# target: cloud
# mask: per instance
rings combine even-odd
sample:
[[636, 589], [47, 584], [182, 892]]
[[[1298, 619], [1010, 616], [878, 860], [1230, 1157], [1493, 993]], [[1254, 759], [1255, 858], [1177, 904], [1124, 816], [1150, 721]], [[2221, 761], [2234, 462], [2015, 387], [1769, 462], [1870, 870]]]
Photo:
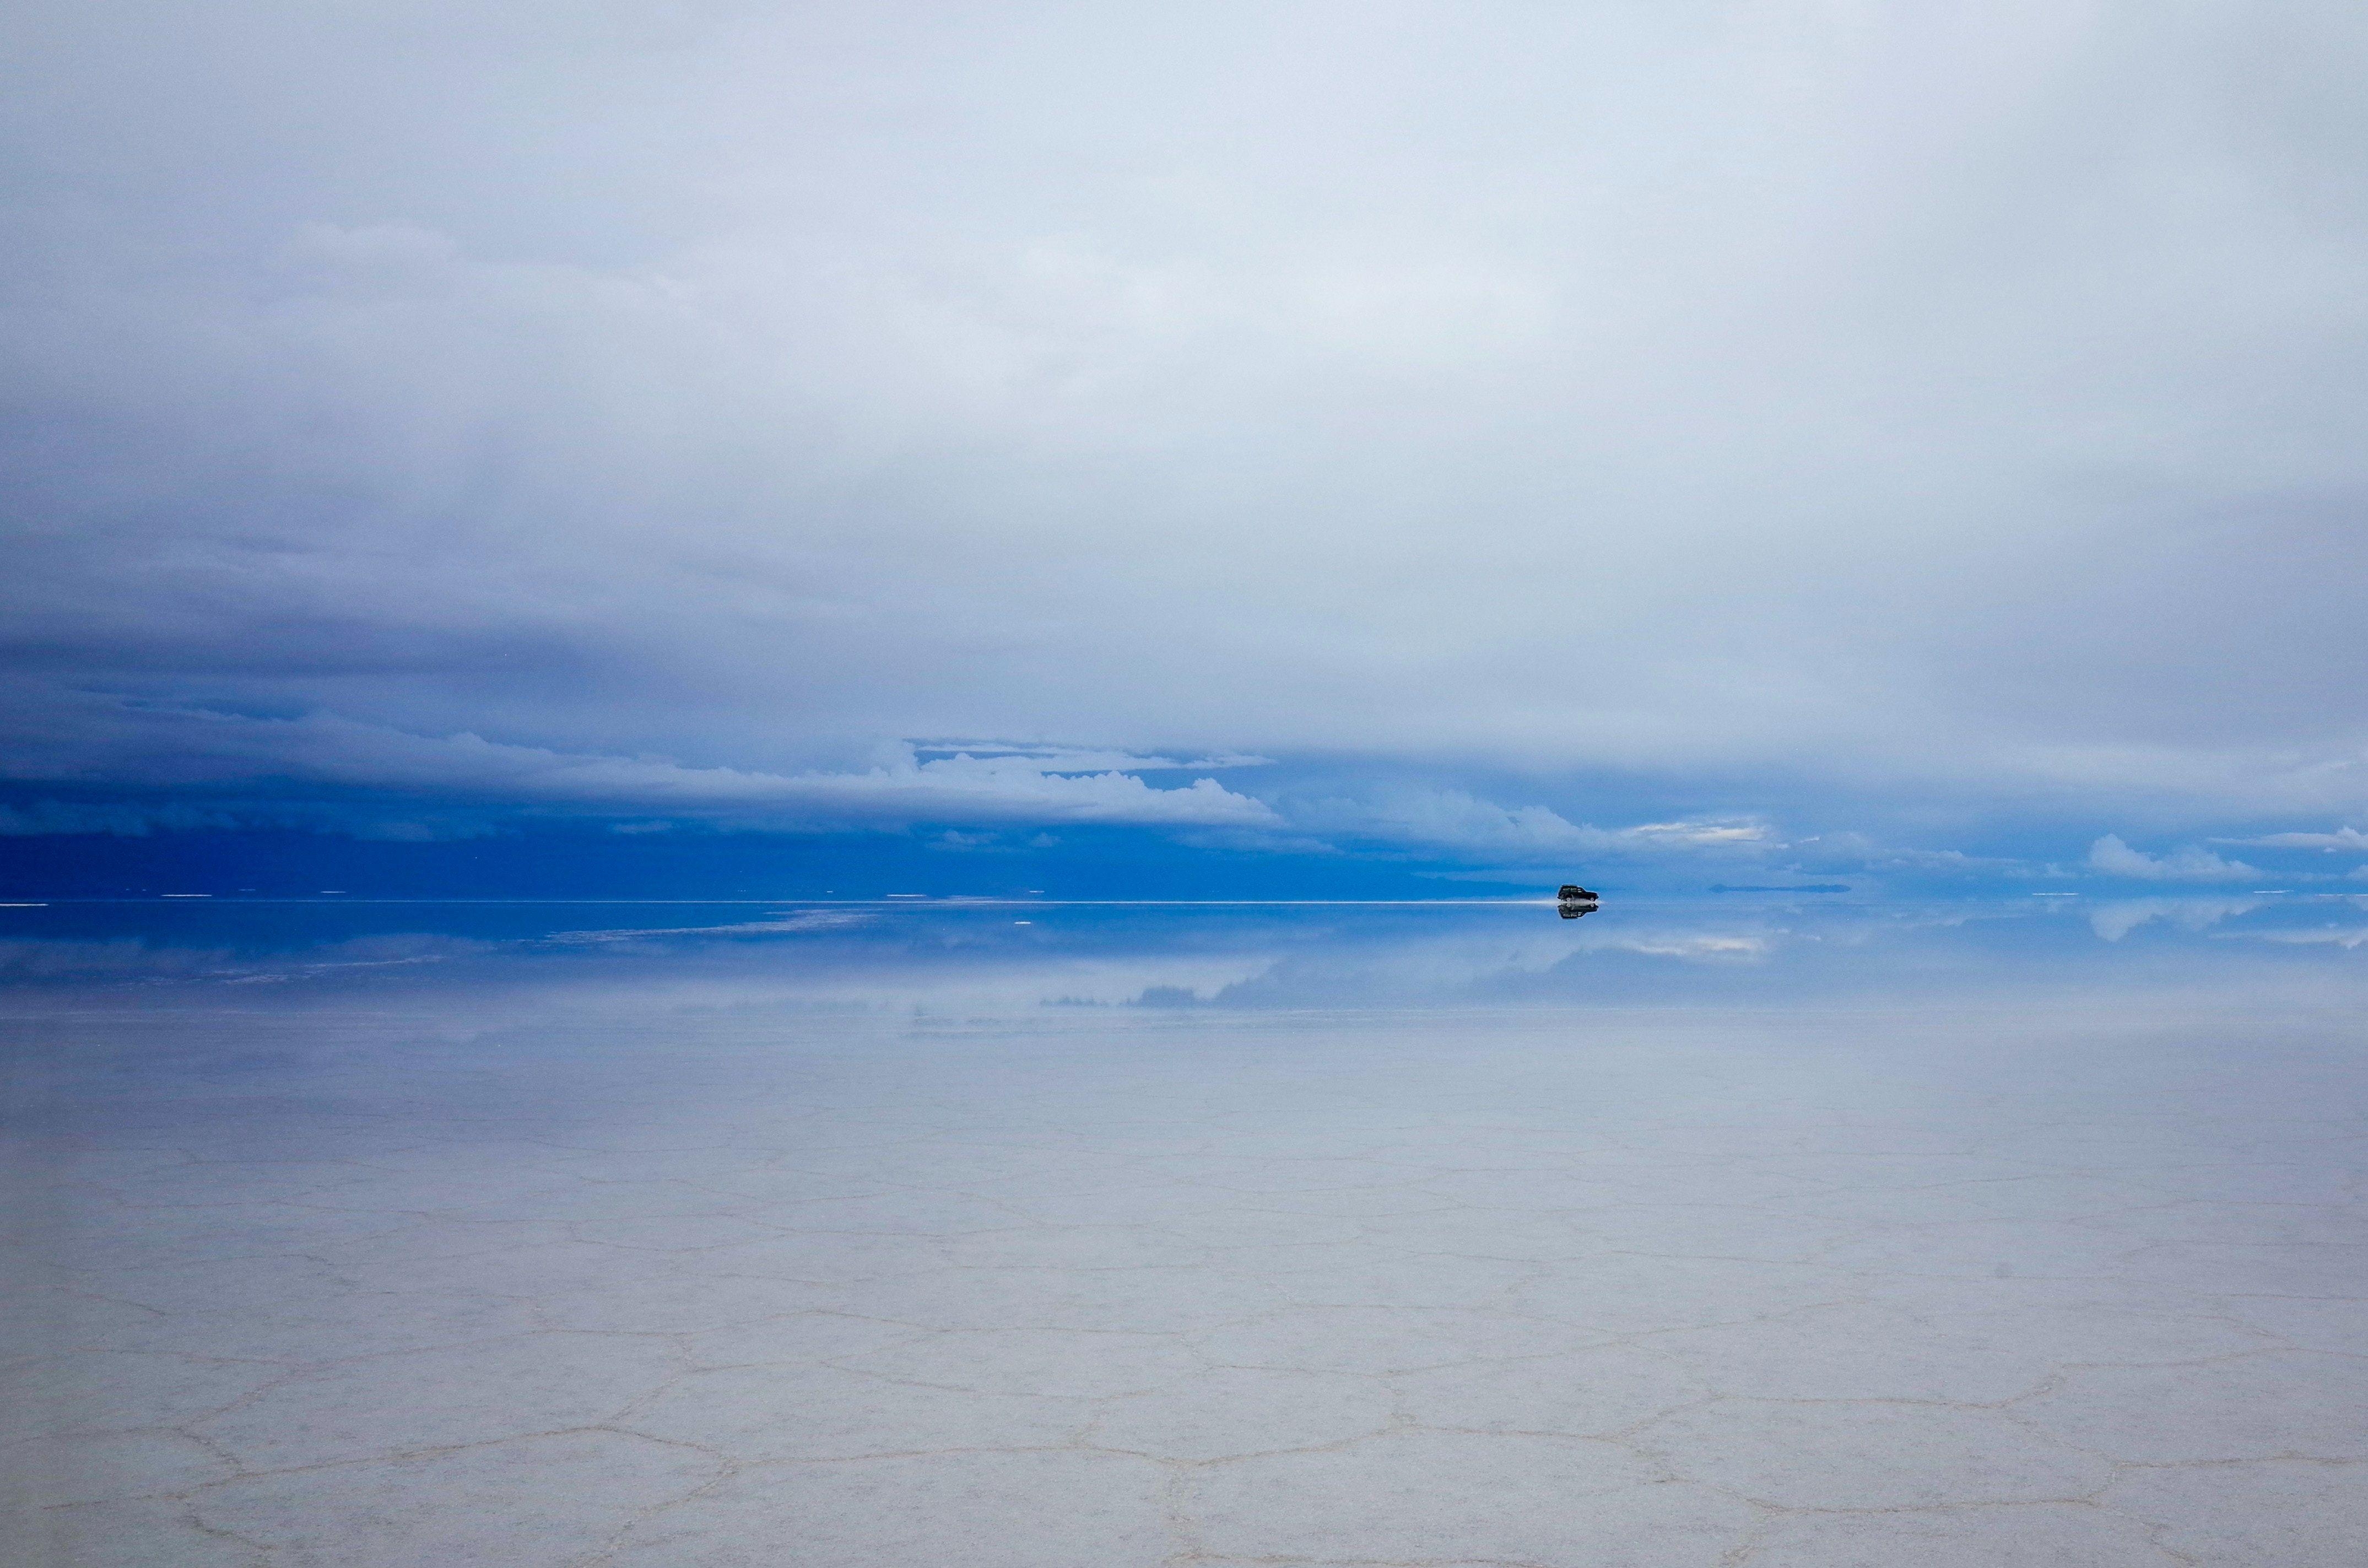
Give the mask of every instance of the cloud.
[[366, 801], [227, 800], [199, 806], [184, 801], [31, 800], [15, 804], [0, 803], [0, 837], [102, 835], [121, 837], [144, 837], [158, 834], [266, 829], [338, 833], [365, 840], [421, 843], [472, 839], [492, 835], [496, 827], [480, 813], [404, 810]]
[[2356, 949], [2368, 945], [2368, 926], [2346, 928], [2328, 927], [2306, 931], [2287, 931], [2260, 934], [2261, 940], [2292, 945], [2330, 945], [2348, 949]]
[[2153, 881], [2214, 881], [2255, 879], [2262, 874], [2259, 869], [2240, 861], [2232, 861], [2198, 847], [2187, 847], [2159, 858], [2134, 849], [2117, 835], [2109, 835], [2094, 841], [2086, 861], [2092, 869], [2112, 876]]
[[1616, 831], [1616, 838], [1635, 843], [1687, 847], [1728, 847], [1782, 848], [1766, 824], [1748, 821], [1655, 822]]
[[1715, 960], [1763, 958], [1771, 946], [1766, 937], [1699, 936], [1667, 938], [1640, 937], [1606, 944], [1611, 947], [1648, 956]]
[[1018, 744], [988, 741], [914, 741], [907, 743], [916, 759], [932, 760], [965, 756], [981, 761], [1023, 762], [1042, 773], [1065, 775], [1114, 771], [1129, 772], [1196, 771], [1271, 767], [1271, 758], [1244, 754], [1225, 754], [1183, 758], [1137, 753], [1120, 749]]
[[[894, 748], [882, 763], [860, 771], [780, 774], [723, 767], [690, 767], [662, 757], [586, 754], [491, 741], [471, 733], [427, 736], [323, 713], [279, 720], [200, 710], [124, 710], [107, 744], [77, 759], [82, 771], [120, 781], [248, 787], [291, 784], [421, 794], [464, 801], [624, 813], [665, 812], [731, 825], [896, 826], [923, 822], [1029, 824], [1109, 824], [1180, 827], [1259, 828], [1280, 824], [1272, 808], [1205, 778], [1162, 790], [1128, 772], [1050, 771], [1021, 754], [977, 757], [962, 752], [922, 760], [908, 747]], [[75, 824], [134, 820], [112, 808], [37, 808], [1, 820], [21, 832], [132, 831], [137, 829]]]
[[1945, 875], [1954, 878], [1984, 876], [2027, 877], [2037, 873], [2030, 862], [2012, 857], [1972, 855], [1959, 849], [1932, 849], [1888, 844], [1858, 831], [1840, 830], [1800, 837], [1793, 846], [1803, 856], [1803, 875], [1821, 868]]
[[108, 835], [120, 836], [146, 836], [156, 833], [199, 831], [248, 825], [251, 819], [240, 812], [180, 804], [102, 803], [37, 800], [19, 805], [0, 804], [0, 836], [29, 836], [57, 835]]
[[1377, 789], [1365, 796], [1288, 802], [1292, 824], [1305, 830], [1502, 858], [1543, 853], [1648, 855], [1711, 850], [1753, 852], [1782, 847], [1766, 824], [1741, 820], [1667, 821], [1611, 829], [1574, 823], [1543, 804], [1508, 807], [1460, 789], [1399, 785]]
[[[1, 667], [11, 753], [69, 754], [86, 785], [202, 790], [239, 772], [217, 745], [118, 745], [122, 720], [72, 692], [314, 726], [271, 741], [298, 778], [453, 777], [526, 803], [614, 797], [770, 812], [1024, 809], [1054, 820], [1254, 820], [1236, 792], [1150, 801], [1145, 774], [1345, 757], [1394, 777], [1572, 778], [1644, 780], [1620, 818], [1666, 828], [1671, 850], [1753, 846], [1754, 789], [2204, 828], [2272, 809], [2354, 812], [2368, 788], [2352, 673], [2368, 658], [2368, 552], [2360, 551], [2368, 158], [2350, 127], [2368, 38], [2356, 6], [2059, 6], [1397, 7], [1348, 47], [1327, 6], [339, 6], [292, 28], [268, 6], [115, 7], [24, 0], [0, 19], [9, 267], [1, 272]], [[1544, 807], [1446, 804], [1374, 831], [1489, 854], [1587, 850], [1592, 829]], [[927, 748], [870, 778], [871, 748], [908, 737], [1085, 737], [1094, 747]]]
[[2118, 942], [2134, 929], [2160, 919], [2189, 932], [2201, 932], [2224, 920], [2262, 907], [2262, 899], [2157, 898], [2153, 899], [2118, 901], [2098, 906], [2088, 915], [2094, 933], [2108, 942]]
[[2240, 838], [2218, 838], [2213, 842], [2266, 847], [2317, 848], [2323, 850], [2368, 853], [2368, 834], [2358, 828], [2345, 825], [2326, 833], [2291, 832]]
[[763, 937], [842, 930], [868, 924], [874, 916], [863, 912], [808, 910], [776, 913], [757, 920], [710, 925], [654, 927], [583, 929], [554, 932], [535, 940], [545, 946], [592, 946], [648, 939], [725, 937]]

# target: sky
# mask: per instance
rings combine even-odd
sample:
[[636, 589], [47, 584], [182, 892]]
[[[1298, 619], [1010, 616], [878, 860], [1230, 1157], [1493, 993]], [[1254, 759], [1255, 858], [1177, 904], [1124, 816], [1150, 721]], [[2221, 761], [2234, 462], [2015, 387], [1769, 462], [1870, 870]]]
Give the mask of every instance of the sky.
[[255, 846], [429, 885], [525, 843], [566, 842], [579, 877], [665, 884], [668, 864], [755, 856], [778, 880], [1105, 886], [1162, 866], [1197, 887], [1510, 886], [1588, 870], [1668, 886], [1787, 881], [2359, 886], [2368, 880], [2368, 11], [2267, 3], [1003, 6], [23, 0], [0, 19], [0, 882], [142, 879], [161, 855], [227, 880]]

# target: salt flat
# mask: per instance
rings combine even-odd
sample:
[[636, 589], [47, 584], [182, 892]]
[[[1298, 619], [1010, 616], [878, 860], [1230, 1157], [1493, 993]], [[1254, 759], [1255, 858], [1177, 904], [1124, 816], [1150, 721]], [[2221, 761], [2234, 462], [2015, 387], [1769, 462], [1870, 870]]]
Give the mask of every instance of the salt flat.
[[[1408, 1563], [1611, 1565], [2333, 1564], [2368, 1540], [2368, 1082], [2351, 951], [2162, 933], [2151, 960], [2066, 917], [2008, 949], [1945, 931], [1872, 938], [1787, 914], [1555, 925], [1550, 910], [1452, 915], [1108, 930], [979, 911], [815, 921], [763, 933], [512, 943], [367, 936], [302, 954], [162, 940], [58, 947], [8, 1008], [7, 1550], [26, 1564], [431, 1565]], [[2118, 967], [2041, 960], [2083, 942]]]

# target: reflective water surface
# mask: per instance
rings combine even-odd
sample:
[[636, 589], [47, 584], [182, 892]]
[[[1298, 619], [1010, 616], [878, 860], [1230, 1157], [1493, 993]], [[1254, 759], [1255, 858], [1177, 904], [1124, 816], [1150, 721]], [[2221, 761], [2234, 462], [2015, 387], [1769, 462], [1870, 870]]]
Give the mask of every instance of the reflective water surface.
[[1419, 1562], [1551, 1564], [2334, 1564], [2368, 1539], [2368, 1101], [2361, 900], [2251, 895], [2106, 903], [2074, 898], [1920, 908], [1746, 896], [1652, 905], [1376, 905], [92, 903], [0, 909], [8, 1232], [4, 1539], [36, 1564], [1064, 1564]]

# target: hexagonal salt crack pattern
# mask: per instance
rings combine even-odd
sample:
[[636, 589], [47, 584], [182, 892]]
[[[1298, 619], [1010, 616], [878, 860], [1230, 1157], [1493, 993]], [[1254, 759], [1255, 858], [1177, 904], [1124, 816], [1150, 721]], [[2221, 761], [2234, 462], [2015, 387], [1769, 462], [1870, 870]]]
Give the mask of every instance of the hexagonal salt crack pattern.
[[586, 1288], [542, 1297], [534, 1305], [535, 1326], [583, 1332], [677, 1334], [725, 1329], [837, 1304], [838, 1292], [797, 1282], [746, 1278], [717, 1278], [686, 1271], [668, 1278], [639, 1284], [631, 1291]]
[[2368, 1460], [2368, 1360], [2309, 1352], [2280, 1352], [2235, 1357], [2189, 1365], [2082, 1368], [2067, 1372], [2056, 1386], [2015, 1406], [2021, 1417], [2041, 1430], [2121, 1460], [2146, 1464], [2296, 1457]]
[[2126, 1470], [2099, 1498], [2100, 1506], [2153, 1526], [2162, 1546], [2200, 1568], [2325, 1568], [2361, 1562], [2368, 1553], [2368, 1464], [2290, 1460]]
[[2222, 1298], [2216, 1305], [2230, 1317], [2297, 1348], [2368, 1357], [2368, 1298], [2308, 1298], [2245, 1296]]
[[1399, 1373], [1489, 1359], [1507, 1359], [1565, 1352], [1602, 1343], [1609, 1336], [1553, 1320], [1512, 1312], [1361, 1306], [1295, 1308], [1269, 1313], [1190, 1336], [1194, 1348], [1212, 1364], [1304, 1370]]
[[1164, 1460], [1200, 1461], [1333, 1444], [1381, 1431], [1391, 1423], [1393, 1401], [1387, 1389], [1374, 1379], [1351, 1375], [1223, 1367], [1153, 1393], [1115, 1398], [1101, 1402], [1085, 1440], [1092, 1446], [1138, 1453]]
[[[700, 1568], [703, 1565], [1442, 1563], [1607, 1565], [2332, 1568], [2368, 1539], [2368, 1341], [2358, 1041], [2338, 1028], [2298, 1077], [2229, 1056], [2229, 1035], [2125, 1048], [2043, 1017], [1964, 1045], [1907, 1031], [1808, 1049], [1713, 1017], [1678, 1042], [1614, 1011], [1586, 1021], [1127, 1022], [892, 1025], [657, 1003], [604, 990], [620, 1025], [445, 1017], [168, 1014], [172, 1050], [116, 1049], [77, 1021], [44, 1074], [108, 1062], [33, 1160], [2, 1266], [0, 1562], [211, 1568]], [[275, 1028], [291, 1048], [252, 1069], [255, 1031]]]
[[711, 1454], [619, 1433], [579, 1432], [471, 1447], [390, 1461], [300, 1470], [233, 1482], [199, 1494], [193, 1507], [201, 1526], [268, 1548], [273, 1563], [297, 1568], [492, 1568], [583, 1562], [647, 1511], [690, 1494], [723, 1473], [724, 1465]]
[[881, 1568], [943, 1564], [972, 1568], [1157, 1568], [1179, 1550], [1164, 1502], [1165, 1478], [1159, 1466], [1126, 1456], [1070, 1451], [1009, 1452], [962, 1451], [827, 1464], [770, 1465], [744, 1470], [677, 1506], [655, 1511], [622, 1533], [603, 1568]]
[[674, 1336], [687, 1364], [693, 1369], [791, 1363], [814, 1363], [844, 1358], [925, 1337], [938, 1331], [913, 1324], [837, 1312], [819, 1312], [791, 1314]]
[[1155, 1334], [1212, 1327], [1289, 1304], [1289, 1297], [1269, 1280], [1233, 1277], [1194, 1266], [1159, 1268], [1095, 1267], [1074, 1269], [933, 1268], [853, 1282], [836, 1293], [843, 1309], [940, 1329], [1050, 1328]]
[[951, 1389], [896, 1380], [835, 1366], [790, 1364], [705, 1370], [680, 1376], [615, 1420], [617, 1426], [668, 1440], [697, 1445], [740, 1461], [847, 1459], [951, 1449], [1057, 1447], [1078, 1439], [1093, 1415], [1087, 1401]]
[[2079, 1499], [2105, 1483], [2113, 1469], [2107, 1460], [2033, 1434], [2001, 1411], [1928, 1403], [1721, 1400], [1678, 1412], [1642, 1427], [1631, 1437], [1639, 1447], [1663, 1456], [1677, 1472], [1720, 1485], [1756, 1501], [1784, 1508], [1873, 1509]]
[[888, 1380], [973, 1392], [1080, 1399], [1141, 1392], [1174, 1385], [1197, 1374], [1202, 1367], [1177, 1336], [1042, 1329], [944, 1331], [841, 1358], [839, 1364]]
[[192, 1310], [182, 1296], [168, 1310], [109, 1338], [108, 1348], [167, 1351], [225, 1361], [246, 1360], [291, 1366], [348, 1358], [360, 1346], [378, 1352], [439, 1348], [523, 1334], [542, 1325], [528, 1301], [453, 1290], [357, 1291], [343, 1288], [294, 1288], [282, 1278], [279, 1290], [252, 1303], [234, 1303], [230, 1310]]
[[1653, 1335], [1652, 1346], [1684, 1362], [1722, 1393], [1748, 1398], [1895, 1400], [1993, 1404], [2035, 1390], [2057, 1369], [2079, 1362], [2150, 1362], [2188, 1360], [2274, 1346], [2272, 1337], [2216, 1316], [2129, 1312], [2097, 1307], [1917, 1312], [1891, 1306], [1854, 1302], [1808, 1308], [1761, 1321]]
[[258, 1361], [210, 1359], [167, 1354], [80, 1351], [26, 1360], [0, 1371], [0, 1444], [38, 1442], [52, 1436], [119, 1433], [189, 1422], [231, 1406], [287, 1374], [282, 1368]]
[[2154, 1544], [2146, 1526], [2088, 1504], [2042, 1504], [1939, 1509], [1926, 1512], [1787, 1516], [1770, 1522], [1737, 1568], [2175, 1568], [2180, 1560]]
[[2368, 1245], [2284, 1245], [2173, 1243], [2149, 1244], [2131, 1254], [2128, 1266], [2130, 1277], [2169, 1288], [2233, 1294], [2277, 1294], [2322, 1297], [2360, 1296], [2368, 1281]]
[[597, 1424], [662, 1385], [677, 1368], [665, 1342], [633, 1336], [547, 1333], [529, 1335], [453, 1349], [359, 1358], [292, 1375], [223, 1414], [192, 1424], [188, 1429], [255, 1468], [327, 1463], [545, 1433]]
[[1486, 1310], [1500, 1303], [1514, 1290], [1535, 1277], [1535, 1266], [1508, 1260], [1423, 1254], [1375, 1256], [1371, 1246], [1360, 1246], [1340, 1256], [1299, 1260], [1312, 1265], [1304, 1267], [1278, 1267], [1269, 1277], [1294, 1305]]
[[97, 1503], [109, 1499], [178, 1493], [233, 1474], [233, 1467], [218, 1449], [174, 1430], [153, 1429], [86, 1436], [60, 1436], [24, 1440], [0, 1447], [0, 1511]]
[[1863, 1293], [1859, 1281], [1826, 1266], [1721, 1257], [1668, 1256], [1625, 1252], [1545, 1266], [1508, 1295], [1510, 1309], [1569, 1323], [1605, 1336], [1753, 1321], [1782, 1312], [1850, 1299]]
[[1181, 1506], [1201, 1552], [1220, 1559], [1345, 1562], [1485, 1562], [1596, 1568], [1711, 1568], [1746, 1540], [1755, 1510], [1706, 1487], [1672, 1480], [1667, 1471], [1618, 1444], [1544, 1436], [1407, 1432], [1316, 1451], [1286, 1453], [1208, 1466], [1187, 1472]]
[[85, 1565], [130, 1565], [143, 1568], [284, 1568], [256, 1544], [207, 1531], [195, 1521], [188, 1503], [171, 1499], [130, 1499], [0, 1513], [0, 1540], [8, 1554], [0, 1558], [15, 1568], [82, 1568]]
[[1618, 1344], [1553, 1356], [1467, 1363], [1396, 1376], [1389, 1380], [1398, 1393], [1397, 1413], [1417, 1426], [1490, 1432], [1534, 1432], [1585, 1437], [1607, 1437], [1679, 1408], [1710, 1399], [1713, 1391], [1682, 1362], [1651, 1348]]

